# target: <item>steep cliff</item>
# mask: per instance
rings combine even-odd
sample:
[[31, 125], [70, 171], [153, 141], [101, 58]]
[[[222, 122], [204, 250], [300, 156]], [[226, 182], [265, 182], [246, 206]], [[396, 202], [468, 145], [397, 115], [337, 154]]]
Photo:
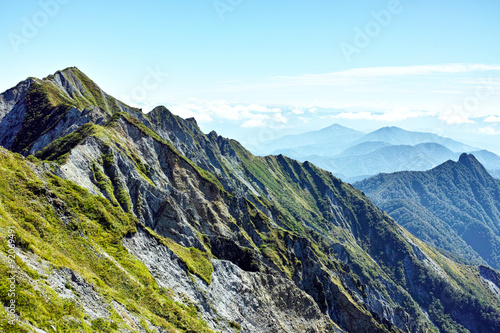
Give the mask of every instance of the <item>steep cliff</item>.
[[[7, 151], [1, 153], [8, 162], [2, 168], [6, 176], [25, 174], [17, 183], [28, 191], [18, 205], [29, 203], [22, 213], [11, 207], [16, 189], [6, 186], [2, 197], [2, 227], [15, 226], [20, 240], [16, 260], [18, 273], [35, 276], [26, 279], [25, 288], [42, 285], [56, 297], [64, 300], [62, 309], [56, 313], [59, 322], [91, 330], [101, 323], [108, 330], [202, 331], [211, 329], [226, 332], [422, 332], [494, 332], [499, 330], [500, 301], [477, 267], [459, 265], [418, 240], [397, 224], [358, 190], [309, 163], [300, 163], [282, 156], [255, 157], [235, 141], [220, 137], [214, 132], [204, 135], [193, 119], [181, 119], [161, 106], [146, 114], [129, 107], [106, 94], [76, 68], [70, 68], [43, 79], [29, 79], [0, 96], [0, 143], [6, 148], [27, 156], [32, 163]], [[15, 313], [23, 324], [50, 330], [50, 325], [20, 306]], [[47, 298], [41, 293], [36, 295], [41, 308]], [[32, 211], [35, 223], [21, 216]], [[103, 260], [97, 269], [92, 258]], [[54, 245], [54, 252], [40, 250]], [[38, 223], [50, 229], [37, 230]], [[64, 310], [73, 306], [77, 314]], [[45, 237], [52, 230], [57, 237]], [[69, 287], [60, 285], [66, 278]], [[32, 181], [40, 185], [32, 190]]]

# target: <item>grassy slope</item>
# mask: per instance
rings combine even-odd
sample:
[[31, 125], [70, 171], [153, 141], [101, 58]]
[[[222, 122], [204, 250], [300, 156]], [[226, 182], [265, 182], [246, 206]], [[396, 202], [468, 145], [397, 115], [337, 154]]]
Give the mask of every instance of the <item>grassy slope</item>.
[[[475, 168], [469, 169], [459, 162], [453, 162], [449, 161], [431, 170], [424, 172], [403, 172], [376, 176], [356, 184], [408, 229], [416, 235], [422, 235], [426, 241], [433, 242], [439, 247], [463, 257], [471, 262], [477, 262], [478, 255], [491, 266], [497, 269], [500, 267], [500, 256], [499, 235], [497, 223], [500, 217], [500, 205], [497, 199], [500, 192], [500, 185], [478, 164]], [[414, 215], [420, 215], [421, 219], [414, 219]], [[435, 228], [426, 228], [432, 224]], [[453, 232], [446, 232], [448, 228]]]
[[[304, 237], [313, 240], [312, 247], [316, 256], [326, 270], [340, 274], [344, 274], [342, 262], [326, 254], [332, 245], [339, 242], [345, 244], [347, 250], [355, 261], [356, 273], [360, 275], [363, 282], [377, 289], [390, 298], [394, 293], [386, 290], [383, 280], [391, 280], [403, 287], [397, 291], [406, 298], [405, 303], [406, 310], [414, 314], [419, 313], [418, 307], [409, 296], [411, 289], [406, 280], [410, 277], [401, 268], [405, 253], [413, 253], [399, 227], [388, 217], [374, 208], [366, 197], [349, 185], [341, 182], [330, 174], [307, 163], [303, 164], [283, 157], [254, 157], [234, 141], [232, 145], [237, 152], [246, 175], [264, 187], [263, 195], [255, 199], [263, 206], [272, 210], [285, 228], [272, 228], [267, 232], [260, 234], [258, 250], [289, 278], [293, 278], [300, 261], [286, 248], [286, 240]], [[445, 270], [458, 288], [450, 289], [442, 278], [432, 273], [423, 265], [418, 266], [418, 270], [414, 277], [423, 286], [428, 284], [431, 294], [436, 293], [436, 297], [412, 297], [430, 309], [432, 318], [444, 332], [460, 332], [464, 328], [446, 313], [452, 311], [450, 307], [457, 303], [476, 304], [480, 313], [493, 318], [492, 322], [498, 322], [496, 310], [486, 305], [488, 301], [495, 303], [481, 288], [472, 287], [465, 281], [475, 281], [474, 286], [480, 286], [481, 282], [473, 269], [467, 269], [445, 260], [428, 247], [423, 247]], [[339, 216], [329, 211], [330, 202], [323, 196], [326, 190], [331, 191], [334, 197], [340, 200], [337, 204], [343, 208], [342, 214], [355, 218], [345, 224], [338, 224]], [[116, 114], [131, 124], [137, 126], [142, 132], [169, 147], [172, 153], [182, 156], [168, 143], [163, 141], [158, 135], [128, 114]], [[248, 207], [254, 225], [268, 224], [268, 218], [249, 202]], [[206, 181], [213, 182], [221, 190], [221, 185], [214, 176], [185, 159]], [[356, 303], [341, 282], [332, 277], [341, 290], [352, 303]], [[389, 258], [385, 251], [386, 244], [391, 244], [396, 250], [396, 257]], [[312, 232], [299, 221], [305, 221], [317, 230]], [[209, 282], [209, 275], [201, 273], [200, 275]], [[125, 146], [119, 148], [131, 157]], [[195, 259], [188, 267], [197, 266]], [[377, 261], [377, 265], [367, 253], [373, 256]], [[107, 132], [111, 143], [114, 137]], [[191, 252], [196, 258], [201, 254]], [[186, 253], [173, 250], [178, 254]], [[380, 242], [374, 243], [374, 238]], [[357, 279], [356, 274], [351, 277]]]
[[[72, 139], [80, 132], [84, 132], [97, 138], [105, 145], [113, 146], [115, 150], [130, 158], [135, 163], [138, 170], [143, 163], [133, 151], [132, 146], [120, 144], [116, 131], [116, 122], [120, 119], [137, 128], [161, 144], [173, 154], [185, 161], [201, 178], [217, 187], [228, 203], [232, 199], [232, 195], [226, 192], [218, 180], [211, 174], [205, 171], [177, 152], [174, 147], [160, 138], [156, 133], [131, 116], [125, 113], [117, 113], [105, 127], [97, 125], [89, 125], [89, 130], [81, 130], [62, 138], [47, 147], [36, 156], [45, 156], [56, 161], [64, 161], [63, 157], [67, 154], [65, 147], [82, 141]], [[286, 246], [286, 240], [297, 239], [299, 234], [294, 232], [272, 227], [271, 220], [251, 203], [247, 201], [247, 208], [250, 219], [248, 234], [241, 226], [238, 227], [243, 237], [250, 239], [249, 234], [255, 234], [254, 230], [257, 230], [258, 240], [256, 240], [260, 246], [255, 246], [254, 250], [259, 251], [286, 276], [292, 279], [301, 262], [292, 254]], [[184, 261], [190, 271], [197, 267], [198, 275], [210, 283], [211, 266], [204, 265], [200, 259], [210, 254], [202, 253], [194, 249], [181, 249], [170, 240], [166, 239], [162, 242], [182, 258], [189, 253], [192, 259], [185, 259]], [[112, 181], [103, 174], [99, 177], [98, 167], [93, 167], [96, 180], [103, 186], [99, 186], [102, 192], [112, 193], [116, 194], [117, 190]], [[336, 281], [342, 293], [362, 312], [367, 311], [360, 308], [340, 282]], [[312, 249], [318, 258], [327, 258], [314, 243]], [[325, 269], [336, 269], [327, 259]], [[111, 202], [121, 201], [115, 196], [111, 195], [109, 198]], [[99, 164], [106, 164], [106, 152], [104, 150], [103, 161]], [[304, 210], [303, 215], [309, 218]], [[107, 163], [113, 163], [112, 159]], [[122, 208], [126, 210], [123, 204]]]
[[[303, 164], [281, 157], [255, 157], [234, 141], [230, 143], [242, 162], [241, 167], [246, 175], [260, 187], [261, 196], [254, 198], [256, 203], [271, 210], [283, 228], [270, 228], [269, 218], [248, 202], [248, 210], [251, 216], [251, 224], [258, 227], [263, 225], [270, 230], [258, 232], [260, 245], [257, 249], [288, 277], [293, 277], [301, 263], [287, 247], [288, 241], [304, 237], [311, 241], [311, 248], [325, 270], [340, 274], [348, 274], [353, 281], [358, 281], [357, 273], [363, 281], [386, 295], [393, 295], [394, 291], [386, 290], [383, 280], [393, 280], [399, 284], [398, 293], [405, 296], [405, 309], [415, 314], [419, 312], [418, 307], [408, 295], [411, 290], [408, 279], [408, 273], [401, 270], [404, 254], [413, 254], [399, 226], [372, 205], [367, 198], [347, 184], [341, 182], [330, 174], [307, 163]], [[491, 299], [492, 310], [483, 303], [489, 301], [474, 270], [448, 263], [431, 249], [423, 247], [445, 270], [457, 287], [459, 294], [443, 294], [439, 288], [443, 288], [442, 279], [430, 273], [428, 268], [422, 265], [412, 278], [417, 279], [421, 286], [430, 285], [431, 295], [425, 294], [420, 300], [418, 295], [411, 295], [421, 304], [431, 309], [431, 316], [445, 332], [460, 332], [461, 328], [449, 314], [452, 306], [463, 303], [471, 307], [475, 306], [494, 322], [498, 322], [497, 314], [498, 302]], [[103, 137], [108, 136], [111, 145], [119, 145], [110, 131], [103, 131], [103, 127], [90, 125], [71, 136], [61, 138], [62, 141], [48, 147], [38, 156], [63, 163], [65, 154], [88, 135]], [[222, 186], [215, 176], [203, 170], [177, 152], [174, 148], [141, 122], [127, 113], [115, 113], [108, 125], [113, 127], [113, 121], [122, 118], [159, 142], [170, 148], [170, 152], [184, 159], [199, 175], [219, 188], [228, 201], [231, 196], [223, 190]], [[69, 69], [86, 88], [83, 97], [77, 95], [69, 103], [80, 108], [90, 105], [97, 105], [111, 113], [109, 102], [90, 80]], [[182, 258], [189, 268], [209, 282], [210, 265], [204, 265], [207, 256], [192, 249], [179, 249], [170, 243], [170, 248]], [[332, 244], [343, 243], [352, 260], [356, 273], [346, 271], [345, 264], [329, 252]], [[124, 197], [121, 201], [112, 180], [102, 178], [103, 187], [113, 191], [116, 214], [124, 214], [119, 205], [127, 211], [127, 203]], [[44, 85], [50, 102], [54, 105], [66, 104], [68, 99], [59, 92], [52, 83], [45, 81]], [[126, 147], [119, 148], [131, 158], [147, 181], [147, 167]], [[329, 190], [342, 210], [338, 212], [332, 211], [330, 201], [325, 195]], [[356, 303], [336, 277], [332, 275], [332, 281], [338, 285], [342, 292], [352, 303]], [[113, 224], [94, 223], [94, 227], [111, 232]], [[384, 252], [388, 243], [395, 250], [396, 256]], [[101, 199], [101, 204], [112, 206], [109, 202]], [[343, 221], [342, 216], [348, 216], [350, 221]], [[474, 281], [473, 286], [468, 286], [466, 281]], [[106, 240], [101, 247], [107, 250]], [[112, 237], [120, 238], [120, 232]], [[67, 255], [63, 253], [59, 257], [63, 258]], [[155, 310], [155, 306], [145, 309]], [[442, 300], [447, 297], [448, 303]]]
[[82, 110], [98, 106], [109, 116], [122, 111], [123, 107], [131, 112], [139, 114], [139, 110], [128, 106], [120, 102], [105, 93], [91, 80], [83, 73], [76, 68], [69, 68], [60, 72], [73, 88], [75, 91], [72, 96], [63, 91], [54, 83], [55, 75], [52, 75], [42, 80], [32, 78], [28, 91], [25, 97], [26, 107], [26, 117], [23, 119], [21, 132], [17, 136], [10, 150], [25, 154], [26, 155], [38, 138], [55, 127], [59, 121], [63, 118], [72, 107]]
[[[332, 242], [340, 241], [347, 244], [347, 248], [356, 259], [359, 266], [357, 273], [361, 274], [364, 282], [376, 287], [384, 293], [385, 287], [380, 282], [380, 277], [391, 279], [401, 286], [403, 294], [411, 294], [413, 299], [430, 311], [431, 318], [443, 332], [466, 332], [465, 328], [460, 323], [463, 319], [454, 308], [458, 307], [462, 308], [479, 323], [479, 328], [489, 329], [500, 326], [500, 302], [488, 292], [480, 278], [476, 267], [461, 265], [447, 259], [437, 251], [419, 241], [405, 231], [384, 213], [375, 208], [368, 198], [348, 184], [343, 183], [328, 173], [308, 163], [302, 164], [281, 156], [255, 157], [237, 143], [233, 141], [232, 145], [242, 161], [242, 167], [248, 177], [260, 183], [263, 194], [260, 198], [264, 204], [275, 210], [288, 228], [302, 235], [306, 235], [300, 219], [307, 219], [311, 224]], [[345, 225], [337, 228], [330, 218], [334, 218], [328, 210], [329, 203], [325, 201], [324, 194], [327, 190], [332, 191], [339, 202], [345, 216], [351, 216], [350, 227], [352, 236], [345, 232]], [[446, 274], [444, 278], [416, 259], [416, 254], [407, 241], [408, 237], [437, 263]], [[414, 272], [405, 271], [404, 264], [408, 253], [416, 268]], [[331, 243], [317, 242], [320, 250], [326, 254]], [[412, 300], [407, 300], [405, 306], [410, 309], [415, 307]], [[364, 251], [350, 241], [353, 236]], [[373, 263], [366, 253], [376, 260], [379, 265]], [[426, 292], [420, 294], [415, 291], [420, 288]], [[273, 198], [271, 206], [266, 198]]]
[[[145, 266], [129, 254], [120, 241], [124, 235], [135, 231], [137, 220], [131, 215], [126, 213], [103, 198], [90, 195], [87, 191], [70, 182], [48, 174], [39, 179], [23, 157], [0, 149], [0, 218], [1, 234], [0, 245], [2, 254], [7, 255], [7, 227], [14, 227], [16, 235], [16, 246], [21, 251], [30, 253], [50, 263], [51, 270], [66, 267], [73, 270], [94, 286], [95, 290], [108, 301], [115, 300], [122, 304], [130, 311], [137, 313], [155, 325], [176, 332], [209, 332], [208, 326], [199, 319], [196, 309], [174, 302], [167, 291], [159, 288]], [[74, 332], [77, 328], [86, 332], [99, 331], [113, 331], [126, 325], [114, 311], [109, 319], [89, 321], [83, 310], [70, 300], [60, 298], [47, 287], [46, 276], [41, 276], [16, 256], [15, 263], [17, 280], [16, 297], [16, 313], [21, 320], [48, 331], [53, 324], [59, 332]], [[192, 250], [186, 249], [176, 244], [170, 244], [196, 274], [198, 269], [203, 270], [202, 276], [210, 273], [210, 264], [207, 258]], [[0, 282], [0, 299], [5, 306], [9, 302], [7, 281], [3, 278]], [[14, 327], [6, 326], [8, 332], [27, 332], [26, 325], [19, 323]], [[0, 276], [7, 277], [7, 266], [2, 264]], [[192, 267], [191, 260], [202, 264], [202, 268]], [[5, 318], [7, 313], [1, 307], [0, 317]], [[104, 250], [112, 259], [98, 254]], [[42, 286], [42, 291], [34, 289], [33, 285]], [[70, 220], [64, 220], [61, 216], [68, 216]]]

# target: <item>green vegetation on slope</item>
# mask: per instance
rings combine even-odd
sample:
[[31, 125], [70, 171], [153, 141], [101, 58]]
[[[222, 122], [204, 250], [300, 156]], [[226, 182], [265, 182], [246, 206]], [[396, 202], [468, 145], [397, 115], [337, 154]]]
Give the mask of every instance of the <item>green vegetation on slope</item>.
[[97, 125], [87, 123], [78, 128], [77, 130], [63, 137], [58, 138], [52, 142], [47, 146], [43, 149], [35, 154], [36, 157], [43, 160], [55, 161], [59, 164], [63, 164], [66, 160], [69, 154], [74, 147], [81, 143], [85, 139], [95, 133], [97, 129]]
[[[127, 234], [136, 230], [137, 220], [131, 215], [112, 205], [105, 198], [93, 196], [79, 186], [49, 174], [40, 180], [27, 164], [26, 160], [0, 148], [0, 197], [1, 253], [3, 261], [8, 252], [7, 242], [8, 228], [14, 228], [16, 233], [16, 245], [20, 251], [49, 264], [47, 275], [41, 275], [25, 264], [19, 255], [15, 256], [16, 282], [16, 314], [22, 320], [13, 327], [5, 327], [10, 332], [28, 332], [27, 323], [50, 332], [52, 324], [59, 332], [73, 332], [78, 329], [87, 332], [113, 332], [127, 326], [117, 313], [112, 310], [109, 318], [96, 319], [89, 324], [88, 316], [80, 306], [70, 299], [62, 299], [49, 288], [48, 274], [66, 267], [83, 277], [107, 302], [114, 300], [151, 323], [173, 332], [210, 332], [194, 308], [174, 302], [168, 292], [159, 288], [145, 266], [131, 255], [123, 246], [121, 240]], [[9, 302], [7, 281], [3, 279], [0, 283], [0, 300], [6, 306]], [[195, 262], [201, 254], [195, 253], [189, 258]], [[179, 252], [192, 252], [175, 244]], [[5, 269], [6, 265], [2, 265], [1, 276], [7, 276]], [[2, 307], [0, 317], [6, 318], [7, 314]]]
[[[100, 158], [86, 161], [90, 167], [89, 177], [107, 199], [90, 196], [86, 191], [48, 174], [29, 191], [30, 201], [22, 197], [14, 204], [27, 208], [21, 213], [9, 206], [4, 211], [10, 223], [19, 223], [18, 247], [51, 262], [55, 269], [70, 268], [90, 283], [107, 301], [114, 299], [149, 322], [172, 331], [207, 331], [193, 308], [172, 302], [168, 291], [159, 289], [143, 265], [131, 258], [121, 245], [122, 236], [135, 230], [137, 222], [129, 213], [133, 202], [139, 203], [136, 185], [152, 188], [130, 171], [135, 169], [146, 182], [155, 187], [156, 173], [164, 173], [188, 201], [195, 199], [203, 218], [188, 219], [200, 241], [207, 252], [181, 246], [169, 239], [148, 231], [179, 257], [188, 271], [210, 283], [213, 269], [210, 261], [212, 245], [215, 256], [223, 255], [226, 244], [238, 254], [228, 253], [229, 259], [244, 269], [282, 275], [291, 279], [313, 297], [323, 312], [328, 313], [346, 329], [356, 332], [358, 323], [378, 332], [400, 331], [385, 317], [386, 313], [376, 302], [381, 297], [388, 308], [400, 313], [423, 331], [433, 329], [421, 309], [428, 312], [432, 321], [444, 332], [478, 331], [492, 332], [499, 327], [498, 300], [489, 293], [474, 269], [454, 264], [409, 235], [384, 213], [378, 209], [360, 192], [310, 163], [299, 163], [281, 156], [255, 157], [236, 142], [195, 131], [195, 123], [173, 116], [163, 123], [161, 107], [149, 117], [126, 110], [118, 112], [124, 106], [105, 94], [75, 67], [64, 71], [62, 81], [72, 86], [67, 93], [48, 79], [34, 81], [43, 88], [31, 95], [48, 114], [37, 114], [33, 117], [54, 117], [53, 106], [70, 105], [79, 108], [96, 107], [106, 121], [103, 125], [88, 125], [65, 137], [39, 154], [40, 158], [64, 163], [68, 152], [77, 146], [92, 142], [100, 151]], [[88, 323], [83, 312], [78, 306], [71, 312], [50, 308], [41, 312], [60, 319], [59, 330], [68, 330], [65, 325], [81, 325], [87, 330], [106, 331], [125, 326], [116, 312]], [[18, 258], [19, 270], [36, 282], [45, 279], [43, 275], [31, 269]], [[164, 164], [153, 170], [141, 159], [161, 152]], [[21, 306], [19, 315], [45, 329], [47, 325], [43, 318], [37, 321]], [[20, 146], [34, 142], [40, 130]], [[258, 194], [243, 187], [242, 182], [251, 184]], [[36, 130], [28, 117], [26, 129]], [[154, 151], [142, 146], [144, 142], [152, 143]], [[161, 193], [163, 184], [158, 183], [154, 190]], [[50, 129], [54, 122], [48, 121], [42, 124]], [[201, 164], [195, 155], [199, 153], [205, 160]], [[251, 262], [241, 263], [239, 254]], [[45, 300], [34, 287], [32, 293]], [[125, 161], [131, 168], [120, 168]], [[161, 130], [147, 120], [161, 125]], [[169, 132], [169, 127], [175, 127], [177, 131]], [[436, 268], [427, 256], [437, 263]]]
[[189, 164], [197, 171], [199, 175], [211, 182], [215, 184], [221, 191], [225, 191], [224, 188], [220, 182], [214, 175], [209, 172], [204, 170], [183, 155], [178, 152], [172, 145], [164, 140], [154, 131], [145, 125], [135, 118], [130, 115], [126, 113], [119, 113], [126, 121], [135, 126], [145, 134], [153, 138], [166, 146], [176, 155], [181, 158]]
[[49, 93], [49, 98], [56, 104], [69, 104], [81, 110], [88, 108], [97, 106], [104, 110], [109, 116], [121, 111], [121, 109], [118, 104], [119, 103], [128, 109], [137, 113], [140, 112], [138, 109], [130, 107], [123, 103], [119, 102], [114, 98], [105, 93], [87, 76], [76, 67], [71, 67], [55, 73], [62, 75], [67, 83], [72, 86], [74, 92], [70, 96], [59, 89], [53, 82], [55, 75], [51, 75], [44, 79], [42, 83]]
[[175, 253], [184, 263], [187, 267], [189, 272], [197, 275], [210, 285], [211, 281], [211, 276], [213, 272], [213, 268], [212, 264], [210, 260], [212, 256], [208, 253], [205, 253], [197, 249], [192, 247], [186, 248], [176, 243], [170, 239], [163, 237], [159, 235], [149, 228], [145, 229], [161, 243], [165, 245]]
[[472, 263], [487, 263], [496, 269], [500, 268], [500, 231], [497, 224], [500, 219], [500, 182], [489, 175], [482, 165], [471, 155], [463, 154], [458, 162], [447, 162], [431, 170], [424, 172], [403, 172], [392, 174], [382, 174], [355, 184], [361, 189], [376, 203], [412, 233], [430, 244], [434, 245], [455, 256]]
[[[424, 263], [420, 251], [413, 248], [408, 241], [411, 236], [404, 231], [386, 214], [379, 210], [360, 192], [348, 184], [343, 183], [328, 173], [307, 162], [302, 164], [282, 156], [256, 157], [249, 153], [236, 142], [231, 143], [242, 162], [241, 166], [247, 177], [253, 181], [262, 192], [260, 199], [263, 205], [272, 210], [277, 219], [287, 228], [303, 236], [314, 240], [318, 255], [324, 265], [335, 272], [342, 268], [342, 262], [321, 253], [330, 253], [337, 243], [342, 243], [352, 259], [349, 264], [362, 282], [380, 291], [390, 299], [406, 299], [401, 303], [412, 316], [419, 313], [419, 306], [429, 310], [431, 318], [443, 332], [460, 332], [466, 330], [464, 325], [471, 325], [460, 313], [467, 313], [475, 319], [475, 332], [489, 330], [500, 325], [499, 300], [491, 295], [478, 276], [477, 269], [472, 269], [450, 262], [437, 252], [419, 242], [419, 246], [443, 269], [444, 275]], [[387, 290], [387, 280], [394, 281], [398, 287], [394, 290]], [[455, 309], [462, 307], [467, 310], [459, 313]], [[307, 229], [303, 229], [303, 220], [309, 224]], [[274, 205], [266, 205], [269, 199]], [[311, 228], [319, 233], [311, 232]]]
[[26, 103], [26, 115], [23, 120], [21, 132], [17, 136], [12, 146], [12, 150], [26, 154], [28, 153], [32, 146], [39, 137], [56, 125], [59, 120], [62, 119], [69, 110], [71, 106], [67, 104], [54, 104], [49, 97], [46, 87], [36, 82], [32, 82], [25, 97]]

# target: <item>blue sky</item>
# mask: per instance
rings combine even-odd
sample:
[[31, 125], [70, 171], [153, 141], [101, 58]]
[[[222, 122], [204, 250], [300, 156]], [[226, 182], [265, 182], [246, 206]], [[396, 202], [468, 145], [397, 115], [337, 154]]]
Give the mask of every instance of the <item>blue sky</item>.
[[393, 1], [259, 0], [209, 0], [113, 1], [44, 0], [40, 1], [3, 1], [0, 8], [0, 91], [4, 91], [29, 76], [42, 77], [69, 66], [77, 66], [109, 93], [128, 103], [148, 110], [159, 104], [165, 104], [174, 112], [186, 117], [195, 115], [205, 132], [213, 129], [251, 145], [270, 137], [324, 127], [336, 123], [364, 130], [393, 125], [485, 142], [498, 140], [500, 131], [500, 2], [493, 0], [465, 1], [397, 0]]

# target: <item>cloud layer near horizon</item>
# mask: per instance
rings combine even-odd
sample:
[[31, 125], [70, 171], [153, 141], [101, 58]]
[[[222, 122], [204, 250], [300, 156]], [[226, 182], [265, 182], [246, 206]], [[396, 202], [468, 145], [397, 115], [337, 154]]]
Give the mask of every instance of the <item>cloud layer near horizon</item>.
[[[318, 107], [342, 110], [342, 112], [332, 112], [332, 116], [341, 119], [375, 119], [388, 122], [434, 115], [448, 124], [471, 123], [473, 118], [487, 116], [500, 117], [500, 65], [470, 64], [443, 64], [437, 65], [403, 66], [360, 68], [322, 74], [304, 74], [293, 76], [279, 76], [263, 79], [253, 82], [243, 82], [217, 83], [211, 88], [178, 95], [189, 95], [195, 98], [187, 98], [174, 103], [170, 100], [162, 100], [160, 91], [156, 92], [155, 99], [176, 109], [179, 114], [194, 116], [201, 122], [224, 120], [239, 120], [242, 127], [257, 127], [273, 121], [282, 124], [287, 124], [287, 116], [282, 112], [281, 108], [292, 108], [294, 114], [299, 115], [312, 108]], [[143, 105], [146, 110], [154, 105]]]
[[175, 102], [162, 100], [161, 95], [156, 96], [157, 104], [139, 105], [148, 111], [158, 104], [164, 104], [174, 113], [186, 118], [193, 117], [205, 128], [233, 128], [237, 139], [238, 128], [248, 136], [251, 131], [267, 128], [277, 132], [296, 129], [313, 130], [336, 123], [347, 124], [372, 124], [378, 126], [409, 124], [423, 127], [437, 126], [443, 132], [447, 126], [471, 125], [467, 129], [478, 135], [500, 135], [500, 65], [468, 64], [444, 64], [440, 65], [359, 68], [323, 74], [308, 74], [292, 76], [277, 76], [254, 82], [241, 82], [219, 83], [210, 89], [190, 92], [193, 97]]

